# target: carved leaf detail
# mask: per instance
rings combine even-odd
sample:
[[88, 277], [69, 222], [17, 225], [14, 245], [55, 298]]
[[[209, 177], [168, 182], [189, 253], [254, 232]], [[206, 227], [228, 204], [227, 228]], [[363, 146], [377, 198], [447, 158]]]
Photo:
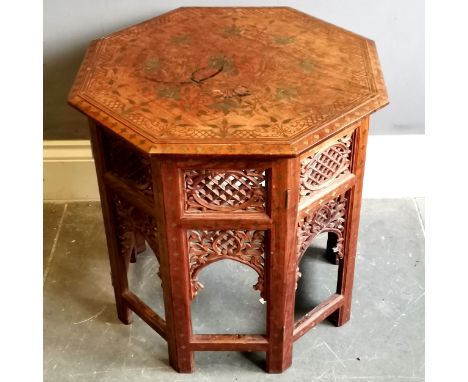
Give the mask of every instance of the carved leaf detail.
[[113, 199], [113, 204], [115, 211], [115, 217], [117, 221], [119, 242], [121, 254], [127, 259], [127, 267], [131, 256], [136, 253], [136, 235], [139, 234], [143, 237], [151, 248], [159, 263], [159, 252], [157, 234], [157, 226], [154, 218], [138, 209], [123, 199], [114, 194]]
[[210, 263], [223, 259], [231, 259], [246, 264], [255, 270], [259, 274], [258, 281], [253, 288], [260, 291], [262, 297], [264, 297], [264, 286], [263, 282], [264, 276], [264, 243], [265, 231], [247, 230], [190, 230], [187, 232], [192, 293], [192, 299], [203, 286], [197, 279], [197, 275], [202, 268]]
[[[336, 247], [333, 250], [339, 259], [343, 259], [344, 226], [346, 215], [347, 200], [344, 194], [327, 203], [311, 214], [298, 221], [297, 230], [297, 264], [299, 264], [302, 257], [313, 240], [320, 234], [324, 232], [333, 232], [337, 237]], [[300, 273], [297, 269], [297, 278], [300, 278]]]

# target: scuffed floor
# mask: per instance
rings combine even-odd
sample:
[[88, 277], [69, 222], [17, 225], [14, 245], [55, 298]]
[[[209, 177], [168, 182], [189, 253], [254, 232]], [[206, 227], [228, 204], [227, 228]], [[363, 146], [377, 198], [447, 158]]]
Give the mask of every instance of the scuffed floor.
[[[264, 353], [212, 352], [196, 352], [196, 373], [189, 375], [177, 374], [168, 364], [166, 342], [135, 315], [133, 325], [123, 325], [116, 317], [101, 213], [99, 203], [44, 204], [44, 380], [52, 382], [75, 381], [173, 381], [366, 381], [387, 382], [424, 380], [424, 199], [364, 200], [362, 210], [351, 321], [339, 329], [325, 321], [295, 343], [293, 366], [282, 375], [267, 375], [262, 368]], [[257, 277], [253, 270], [233, 261], [219, 261], [201, 271], [200, 280], [205, 286], [194, 301], [192, 309], [194, 333], [263, 333], [266, 305], [260, 303], [258, 293], [252, 289]], [[336, 276], [336, 267], [323, 259], [320, 239], [315, 248], [311, 248], [301, 263], [302, 276], [298, 288], [296, 302], [298, 311], [307, 311], [332, 292]], [[147, 249], [130, 268], [130, 288], [160, 314], [164, 314], [160, 281], [156, 275], [158, 266], [152, 253]]]

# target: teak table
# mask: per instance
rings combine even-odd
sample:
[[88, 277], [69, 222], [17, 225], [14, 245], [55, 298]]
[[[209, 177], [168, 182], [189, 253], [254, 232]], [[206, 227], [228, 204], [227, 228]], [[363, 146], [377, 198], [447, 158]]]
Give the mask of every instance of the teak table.
[[[338, 326], [349, 321], [368, 126], [370, 114], [388, 103], [387, 96], [374, 42], [290, 8], [263, 7], [259, 8], [181, 8], [95, 41], [89, 47], [69, 97], [69, 103], [88, 116], [105, 226], [118, 318], [127, 325], [132, 321], [132, 310], [168, 342], [170, 364], [179, 372], [193, 372], [195, 351], [265, 351], [267, 372], [282, 372], [292, 364], [292, 343], [328, 316]], [[258, 272], [258, 282], [253, 286], [267, 302], [267, 330], [263, 335], [192, 334], [191, 302], [203, 287], [196, 279], [200, 271], [212, 263], [224, 259], [236, 260]], [[294, 320], [295, 287], [299, 276], [298, 263], [311, 242], [321, 233], [328, 233], [328, 250], [339, 264], [337, 291], [298, 321]], [[164, 296], [165, 320], [157, 314], [128, 288], [127, 271], [148, 243], [159, 261]]]

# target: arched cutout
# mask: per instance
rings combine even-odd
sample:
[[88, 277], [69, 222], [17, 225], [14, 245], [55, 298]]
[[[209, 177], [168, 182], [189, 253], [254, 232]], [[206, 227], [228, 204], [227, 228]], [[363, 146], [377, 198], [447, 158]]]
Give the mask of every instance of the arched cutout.
[[257, 272], [258, 276], [258, 280], [253, 286], [255, 290], [259, 290], [263, 298], [264, 296], [264, 245], [265, 231], [253, 230], [189, 230], [187, 233], [192, 299], [196, 296], [199, 290], [203, 288], [203, 284], [198, 281], [197, 276], [200, 270], [211, 264], [223, 259], [227, 259], [242, 263], [248, 266]]
[[300, 263], [302, 257], [308, 248], [318, 235], [326, 232], [336, 234], [336, 239], [334, 242], [330, 241], [327, 247], [331, 250], [336, 253], [336, 258], [335, 263], [337, 263], [343, 258], [344, 254], [343, 248], [347, 199], [344, 194], [323, 205], [317, 210], [311, 214], [306, 216], [299, 220], [297, 228], [297, 263]]
[[196, 268], [196, 270], [191, 274], [192, 288], [197, 292], [204, 288], [204, 284], [198, 280], [198, 276], [201, 270], [205, 268], [209, 265], [219, 261], [225, 259], [237, 262], [246, 265], [251, 268], [257, 273], [258, 277], [256, 283], [253, 284], [253, 289], [260, 291], [260, 294], [263, 295], [263, 284], [264, 280], [263, 275], [263, 264], [256, 265], [242, 259], [233, 257], [231, 258], [217, 257], [219, 258], [212, 258], [205, 263]]
[[157, 258], [151, 248], [150, 243], [146, 242], [146, 249], [137, 255], [136, 262], [130, 265], [128, 272], [128, 276], [129, 290], [136, 295], [163, 318], [165, 317], [164, 306], [163, 292], [161, 280], [158, 276], [159, 274], [159, 264]]
[[200, 270], [198, 277], [205, 287], [203, 293], [199, 293], [192, 303], [192, 326], [195, 334], [235, 334], [239, 333], [248, 334], [266, 334], [266, 304], [261, 303], [259, 293], [250, 287], [259, 278], [256, 272], [252, 268], [232, 259], [224, 259], [227, 261], [216, 261]]
[[329, 232], [325, 231], [315, 236], [313, 240], [299, 260], [298, 269], [298, 276], [295, 304], [295, 316], [296, 320], [303, 316], [329, 297], [336, 292], [337, 279], [338, 275], [338, 267], [335, 260], [337, 254], [331, 250], [336, 243], [338, 236], [335, 232]]
[[159, 313], [164, 311], [163, 296], [159, 268], [159, 255], [157, 237], [157, 225], [154, 217], [147, 214], [141, 210], [129, 203], [124, 199], [115, 194], [113, 197], [114, 216], [116, 220], [120, 254], [125, 258], [125, 262], [130, 290], [162, 317], [165, 315]]

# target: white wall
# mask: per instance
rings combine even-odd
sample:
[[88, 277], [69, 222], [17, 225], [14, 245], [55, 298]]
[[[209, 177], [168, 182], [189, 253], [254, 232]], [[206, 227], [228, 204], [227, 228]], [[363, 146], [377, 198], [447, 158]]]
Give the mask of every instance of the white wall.
[[88, 137], [85, 118], [66, 104], [66, 98], [89, 41], [160, 14], [180, 6], [219, 6], [288, 5], [315, 16], [370, 38], [376, 41], [390, 97], [390, 105], [375, 115], [372, 120], [371, 134], [424, 134], [424, 0], [362, 0], [262, 1], [211, 1], [207, 0], [166, 2], [150, 0], [81, 0], [77, 1], [53, 0], [44, 0], [44, 139], [82, 139]]

